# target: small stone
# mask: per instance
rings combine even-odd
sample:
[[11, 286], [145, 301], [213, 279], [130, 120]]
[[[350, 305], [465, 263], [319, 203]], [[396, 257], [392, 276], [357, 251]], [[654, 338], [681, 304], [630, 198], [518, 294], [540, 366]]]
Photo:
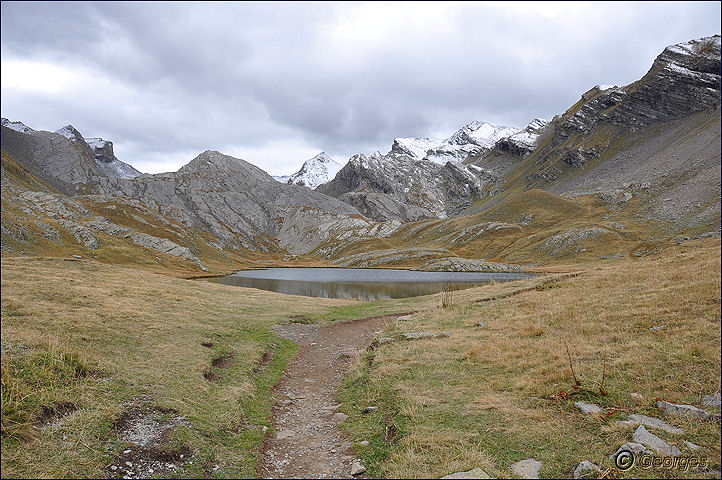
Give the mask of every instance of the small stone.
[[150, 468], [149, 467], [148, 472], [149, 474], [153, 474], [154, 473], [154, 469]]
[[691, 442], [685, 440], [683, 442], [687, 448], [688, 448], [693, 451], [697, 451], [702, 449], [702, 447]]
[[397, 321], [410, 321], [414, 320], [414, 317], [411, 315], [403, 315], [405, 316], [401, 316], [397, 317]]
[[72, 257], [77, 258], [75, 259], [80, 259], [84, 258], [82, 256], [73, 254]]
[[716, 393], [715, 395], [705, 395], [702, 400], [702, 404], [713, 407], [720, 408], [721, 404], [721, 398], [720, 393]]
[[574, 471], [573, 476], [574, 479], [578, 479], [590, 477], [590, 475], [597, 475], [602, 472], [600, 468], [595, 464], [587, 460], [584, 460], [578, 465]]
[[670, 425], [662, 420], [644, 415], [629, 415], [627, 418], [628, 421], [638, 424], [644, 425], [648, 427], [657, 428], [666, 432], [676, 434], [683, 434], [683, 430], [679, 428]]
[[128, 461], [126, 461], [125, 464], [126, 466], [131, 467], [133, 466], [132, 462]]
[[351, 473], [350, 471], [351, 476], [356, 476], [361, 474], [365, 472], [366, 468], [363, 466], [359, 460], [357, 460], [352, 463], [351, 469]]
[[262, 433], [266, 434], [268, 431], [268, 427], [264, 425], [262, 428]]
[[109, 468], [113, 471], [115, 471], [119, 468], [117, 466], [113, 465]]
[[329, 450], [331, 454], [332, 453], [334, 454], [337, 453], [337, 449], [333, 448]]
[[625, 451], [631, 452], [638, 455], [638, 454], [653, 455], [653, 453], [647, 449], [644, 445], [634, 442], [629, 442], [620, 446], [618, 450], [614, 454], [609, 457], [614, 459], [620, 452]]
[[364, 441], [359, 442], [359, 445], [363, 446], [367, 446], [369, 445], [369, 441], [364, 440]]
[[683, 453], [675, 446], [669, 444], [659, 437], [651, 433], [641, 424], [633, 434], [633, 440], [648, 447], [659, 455], [674, 456], [678, 456]]
[[668, 326], [667, 324], [665, 324], [656, 326], [649, 328], [651, 329], [649, 330], [654, 332], [662, 329]]
[[643, 403], [644, 401], [644, 397], [642, 394], [635, 392], [634, 392], [630, 394], [630, 396], [635, 402], [639, 403]]
[[337, 412], [332, 416], [332, 420], [336, 422], [341, 422], [345, 421], [348, 417], [347, 415], [341, 412]]
[[706, 420], [710, 418], [710, 414], [707, 412], [691, 405], [680, 404], [676, 404], [664, 401], [658, 401], [656, 404], [658, 408], [665, 412], [667, 415], [683, 416], [695, 418], [702, 420]]
[[[483, 321], [479, 321], [477, 324], [478, 327], [485, 328], [487, 327], [487, 322]], [[443, 478], [445, 478], [444, 476]]]
[[393, 343], [395, 339], [391, 337], [379, 337], [378, 340], [377, 340], [380, 345], [386, 344]]
[[374, 412], [378, 410], [378, 407], [376, 406], [368, 406], [363, 409], [362, 413], [366, 414]]
[[127, 454], [131, 452], [131, 449], [127, 449], [122, 452], [123, 454]]
[[514, 474], [520, 477], [528, 479], [539, 479], [539, 472], [542, 466], [542, 462], [538, 461], [533, 458], [522, 460], [511, 465], [511, 469]]
[[574, 406], [578, 408], [583, 414], [592, 414], [604, 412], [602, 408], [595, 404], [590, 403], [582, 401], [577, 401], [579, 402], [575, 402]]
[[491, 478], [485, 471], [478, 467], [471, 470], [463, 472], [457, 472], [441, 477], [441, 479], [489, 479]]

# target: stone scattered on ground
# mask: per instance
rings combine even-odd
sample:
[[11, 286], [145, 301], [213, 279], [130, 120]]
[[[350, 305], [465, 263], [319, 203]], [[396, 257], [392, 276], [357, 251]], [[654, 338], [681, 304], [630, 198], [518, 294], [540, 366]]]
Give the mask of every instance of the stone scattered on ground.
[[711, 415], [707, 412], [691, 405], [681, 404], [676, 404], [660, 400], [656, 404], [658, 408], [668, 415], [681, 416], [694, 418], [702, 420], [708, 420]]
[[705, 395], [702, 400], [702, 402], [704, 405], [713, 407], [720, 408], [721, 404], [721, 398], [720, 393], [716, 393], [715, 395]]
[[332, 416], [332, 420], [336, 422], [342, 422], [346, 420], [348, 418], [347, 415], [341, 412], [337, 412]]
[[425, 331], [423, 332], [413, 332], [405, 333], [404, 336], [406, 340], [410, 340], [428, 338], [434, 338], [449, 337], [453, 333], [448, 331], [444, 332], [431, 332]]
[[539, 472], [543, 464], [539, 461], [533, 458], [528, 459], [522, 460], [511, 465], [511, 469], [514, 474], [523, 478], [530, 479], [539, 479]]
[[478, 327], [485, 328], [487, 327], [487, 322], [483, 321], [479, 321], [477, 325]]
[[74, 254], [71, 256], [77, 259], [82, 259], [83, 257], [79, 255]]
[[579, 402], [575, 402], [574, 406], [578, 408], [583, 414], [594, 414], [603, 412], [602, 408], [595, 404], [582, 401], [577, 401]]
[[650, 328], [650, 331], [657, 331], [663, 329], [669, 325], [666, 324], [661, 325], [655, 326]]
[[639, 403], [643, 403], [644, 401], [644, 396], [641, 394], [637, 392], [634, 392], [630, 394], [630, 396], [635, 402]]
[[442, 480], [445, 479], [489, 479], [491, 478], [485, 471], [478, 467], [476, 467], [468, 471], [462, 472], [457, 472], [441, 477]]
[[359, 445], [364, 446], [368, 446], [370, 444], [369, 441], [364, 440], [364, 441], [359, 442]]
[[573, 479], [592, 478], [597, 476], [602, 473], [601, 469], [595, 464], [587, 460], [583, 460], [575, 469], [573, 475]]
[[411, 315], [405, 315], [397, 317], [397, 321], [411, 321], [415, 318]]
[[688, 448], [693, 451], [697, 451], [702, 449], [702, 447], [691, 442], [684, 440], [683, 442], [687, 448]]
[[659, 455], [672, 456], [678, 456], [683, 453], [675, 446], [671, 445], [661, 438], [651, 433], [641, 424], [635, 431], [633, 435], [633, 441], [645, 445]]
[[683, 430], [679, 428], [673, 426], [661, 420], [656, 418], [643, 415], [633, 415], [629, 415], [626, 421], [642, 425], [649, 427], [656, 428], [665, 431], [669, 433], [678, 434], [683, 434]]
[[360, 475], [366, 471], [366, 469], [363, 465], [359, 460], [357, 460], [352, 463], [351, 470], [351, 475], [354, 476]]
[[618, 450], [614, 454], [609, 457], [614, 459], [620, 452], [624, 451], [628, 451], [638, 455], [640, 454], [653, 455], [655, 454], [652, 451], [648, 450], [646, 446], [640, 443], [634, 442], [629, 442], [620, 446]]
[[387, 344], [391, 343], [395, 341], [395, 339], [391, 337], [381, 337], [377, 339], [377, 340], [380, 345]]
[[366, 414], [371, 413], [379, 409], [378, 408], [377, 406], [368, 406], [363, 409], [362, 413]]

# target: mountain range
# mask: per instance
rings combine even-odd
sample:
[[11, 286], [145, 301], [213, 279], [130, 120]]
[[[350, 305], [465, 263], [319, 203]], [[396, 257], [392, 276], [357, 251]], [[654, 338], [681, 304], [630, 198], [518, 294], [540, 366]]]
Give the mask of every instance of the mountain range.
[[205, 269], [225, 271], [253, 261], [310, 260], [349, 266], [403, 266], [427, 269], [486, 270], [516, 270], [523, 264], [553, 263], [576, 258], [596, 258], [646, 254], [660, 242], [720, 232], [720, 35], [669, 46], [656, 58], [646, 76], [627, 86], [594, 86], [579, 101], [551, 120], [534, 119], [523, 130], [474, 121], [445, 139], [395, 138], [388, 154], [356, 154], [343, 167], [323, 152], [305, 162], [299, 171], [287, 177], [272, 177], [251, 163], [213, 151], [203, 152], [175, 173], [143, 174], [116, 158], [111, 141], [85, 137], [69, 124], [55, 132], [36, 131], [20, 122], [2, 121], [2, 254], [55, 254], [60, 252], [91, 256], [103, 261], [181, 266], [190, 271]]

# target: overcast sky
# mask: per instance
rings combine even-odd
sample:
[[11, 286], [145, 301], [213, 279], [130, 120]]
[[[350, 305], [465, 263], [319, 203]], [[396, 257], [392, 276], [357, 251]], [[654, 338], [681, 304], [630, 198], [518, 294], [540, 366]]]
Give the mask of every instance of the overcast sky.
[[145, 172], [175, 171], [205, 149], [217, 150], [250, 161], [272, 174], [293, 173], [306, 159], [323, 150], [343, 164], [354, 153], [388, 152], [395, 136], [445, 137], [473, 119], [522, 128], [535, 117], [551, 119], [596, 84], [625, 85], [643, 76], [665, 46], [720, 32], [720, 3], [490, 3], [239, 3], [78, 3], [2, 2], [1, 57], [1, 115], [39, 130], [55, 130], [70, 122], [86, 137], [100, 137], [114, 141], [116, 156]]

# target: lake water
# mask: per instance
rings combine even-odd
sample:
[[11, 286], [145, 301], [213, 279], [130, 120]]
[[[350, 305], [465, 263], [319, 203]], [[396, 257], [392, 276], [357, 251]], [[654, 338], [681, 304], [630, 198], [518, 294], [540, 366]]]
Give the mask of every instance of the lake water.
[[503, 282], [528, 278], [534, 275], [517, 273], [438, 272], [427, 272], [403, 270], [381, 269], [317, 268], [269, 268], [271, 269], [241, 271], [227, 277], [208, 279], [216, 283], [262, 289], [281, 293], [316, 297], [373, 300], [387, 298], [401, 298], [438, 293], [447, 288], [457, 290], [480, 286], [492, 282]]

